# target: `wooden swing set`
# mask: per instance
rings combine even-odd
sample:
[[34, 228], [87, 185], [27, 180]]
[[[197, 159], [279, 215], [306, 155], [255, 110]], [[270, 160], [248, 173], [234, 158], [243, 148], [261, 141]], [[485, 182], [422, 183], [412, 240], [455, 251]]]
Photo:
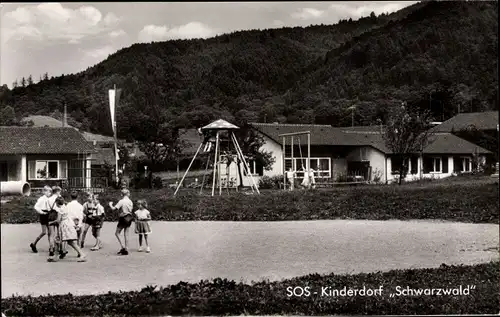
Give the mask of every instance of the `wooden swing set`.
[[[291, 167], [290, 167], [294, 174], [297, 172], [297, 167], [295, 163], [294, 150], [294, 139], [297, 138], [297, 140], [300, 156], [300, 160], [304, 174], [304, 180], [307, 176], [309, 178], [311, 174], [311, 163], [310, 165], [311, 155], [310, 143], [311, 131], [302, 131], [299, 132], [280, 134], [279, 137], [282, 137], [283, 168], [283, 189], [286, 190], [287, 188], [287, 178], [286, 163], [289, 158], [291, 161]], [[307, 136], [307, 157], [305, 167], [304, 164], [304, 158], [302, 154], [302, 148], [300, 140], [300, 136], [305, 135]], [[290, 140], [290, 157], [287, 157], [286, 147], [287, 145], [286, 139], [289, 138]], [[311, 185], [311, 181], [307, 181], [307, 186]], [[294, 186], [290, 185], [289, 189], [293, 191], [293, 187]]]

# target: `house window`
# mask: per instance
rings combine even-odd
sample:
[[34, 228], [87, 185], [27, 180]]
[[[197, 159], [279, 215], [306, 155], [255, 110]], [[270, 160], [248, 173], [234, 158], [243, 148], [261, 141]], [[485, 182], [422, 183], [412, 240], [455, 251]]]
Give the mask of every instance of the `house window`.
[[442, 171], [442, 161], [441, 157], [432, 157], [431, 159], [432, 163], [430, 171], [432, 173], [441, 173]]
[[[311, 169], [313, 169], [315, 178], [331, 178], [331, 158], [310, 158]], [[291, 158], [285, 158], [285, 170], [291, 168], [297, 172], [296, 175], [299, 178], [304, 178], [304, 173], [301, 167], [307, 168], [307, 158], [293, 158], [293, 162]]]
[[39, 161], [29, 161], [28, 167], [28, 171], [29, 179], [67, 179], [67, 161], [47, 160]]
[[250, 159], [249, 161], [248, 159], [248, 165], [252, 176], [262, 176], [263, 174], [263, 167], [261, 163], [254, 159]]
[[[394, 156], [392, 157], [391, 158], [391, 173], [399, 175], [402, 165], [403, 160], [398, 156]], [[406, 164], [405, 164], [408, 169], [408, 159], [405, 159]]]
[[470, 172], [471, 170], [471, 159], [468, 157], [461, 157], [460, 160], [461, 164], [460, 165], [460, 172]]

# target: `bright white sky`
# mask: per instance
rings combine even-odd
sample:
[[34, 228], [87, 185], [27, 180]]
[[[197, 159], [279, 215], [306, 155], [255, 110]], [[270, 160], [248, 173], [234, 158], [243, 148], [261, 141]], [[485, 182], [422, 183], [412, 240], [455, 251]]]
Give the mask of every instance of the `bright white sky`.
[[349, 18], [357, 19], [368, 15], [373, 11], [377, 14], [394, 12], [418, 1], [378, 2], [366, 1], [362, 2], [249, 2], [219, 3], [215, 2], [133, 3], [101, 3], [97, 2], [85, 3], [4, 3], [0, 4], [0, 84], [7, 84], [10, 88], [14, 80], [31, 75], [36, 82], [45, 71], [51, 76], [76, 73], [100, 62], [119, 49], [140, 42], [147, 42], [174, 39], [207, 38], [215, 35], [239, 30], [277, 28], [283, 26], [307, 26], [313, 24], [336, 24], [340, 19]]

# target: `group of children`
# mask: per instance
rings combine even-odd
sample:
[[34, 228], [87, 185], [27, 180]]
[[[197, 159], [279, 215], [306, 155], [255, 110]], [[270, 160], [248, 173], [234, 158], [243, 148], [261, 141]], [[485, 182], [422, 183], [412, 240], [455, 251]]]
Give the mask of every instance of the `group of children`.
[[[301, 185], [302, 187], [308, 189], [312, 189], [316, 188], [316, 184], [315, 180], [314, 169], [310, 168], [309, 173], [303, 165], [302, 167], [302, 172], [304, 173], [304, 177], [302, 182]], [[289, 189], [290, 191], [294, 190], [295, 184], [296, 170], [295, 172], [292, 168], [288, 168], [290, 169], [286, 172], [286, 178], [289, 184]]]
[[[78, 192], [71, 193], [71, 201], [67, 204], [61, 194], [62, 188], [45, 186], [42, 195], [35, 205], [34, 209], [38, 213], [42, 231], [30, 246], [32, 252], [37, 253], [37, 243], [47, 234], [49, 245], [49, 262], [55, 262], [55, 254], [59, 253], [59, 259], [64, 259], [67, 253], [66, 245], [70, 246], [77, 252], [78, 262], [86, 262], [86, 256], [83, 252], [87, 231], [92, 227], [92, 234], [95, 239], [95, 245], [89, 250], [96, 251], [102, 248], [102, 242], [100, 236], [100, 232], [103, 225], [105, 211], [99, 200], [98, 196], [91, 193], [87, 194], [87, 200], [83, 205], [78, 202]], [[133, 202], [129, 199], [130, 193], [126, 188], [121, 191], [122, 198], [115, 206], [111, 201], [108, 206], [113, 210], [121, 210], [115, 234], [120, 245], [119, 255], [128, 255], [128, 237], [131, 224], [135, 221], [135, 231], [139, 236], [139, 252], [144, 251], [142, 244], [144, 236], [146, 247], [145, 251], [149, 253], [150, 249], [147, 238], [151, 231], [150, 223], [151, 219], [150, 213], [147, 209], [147, 204], [145, 200], [138, 200], [138, 209], [133, 213]], [[120, 238], [120, 233], [124, 231], [124, 244]]]

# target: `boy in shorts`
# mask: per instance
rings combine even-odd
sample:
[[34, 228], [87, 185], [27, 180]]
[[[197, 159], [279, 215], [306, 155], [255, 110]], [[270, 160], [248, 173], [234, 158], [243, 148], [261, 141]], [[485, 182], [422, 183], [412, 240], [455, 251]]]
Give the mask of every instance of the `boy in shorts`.
[[[48, 201], [52, 194], [52, 190], [50, 186], [45, 186], [43, 191], [43, 195], [38, 199], [34, 207], [35, 210], [39, 216], [39, 221], [41, 225], [41, 232], [34, 242], [29, 245], [33, 253], [38, 253], [36, 246], [39, 241], [48, 233], [48, 216], [49, 206]], [[51, 237], [48, 235], [49, 245], [50, 243]]]
[[[120, 255], [128, 255], [128, 238], [130, 226], [134, 219], [133, 212], [133, 202], [129, 199], [130, 193], [128, 189], [122, 189], [121, 193], [123, 198], [115, 205], [111, 202], [109, 202], [109, 206], [112, 210], [116, 210], [120, 209], [120, 213], [118, 223], [115, 234], [119, 243], [121, 247], [120, 251], [117, 253]], [[122, 229], [124, 232], [124, 243], [123, 245], [120, 236]]]

